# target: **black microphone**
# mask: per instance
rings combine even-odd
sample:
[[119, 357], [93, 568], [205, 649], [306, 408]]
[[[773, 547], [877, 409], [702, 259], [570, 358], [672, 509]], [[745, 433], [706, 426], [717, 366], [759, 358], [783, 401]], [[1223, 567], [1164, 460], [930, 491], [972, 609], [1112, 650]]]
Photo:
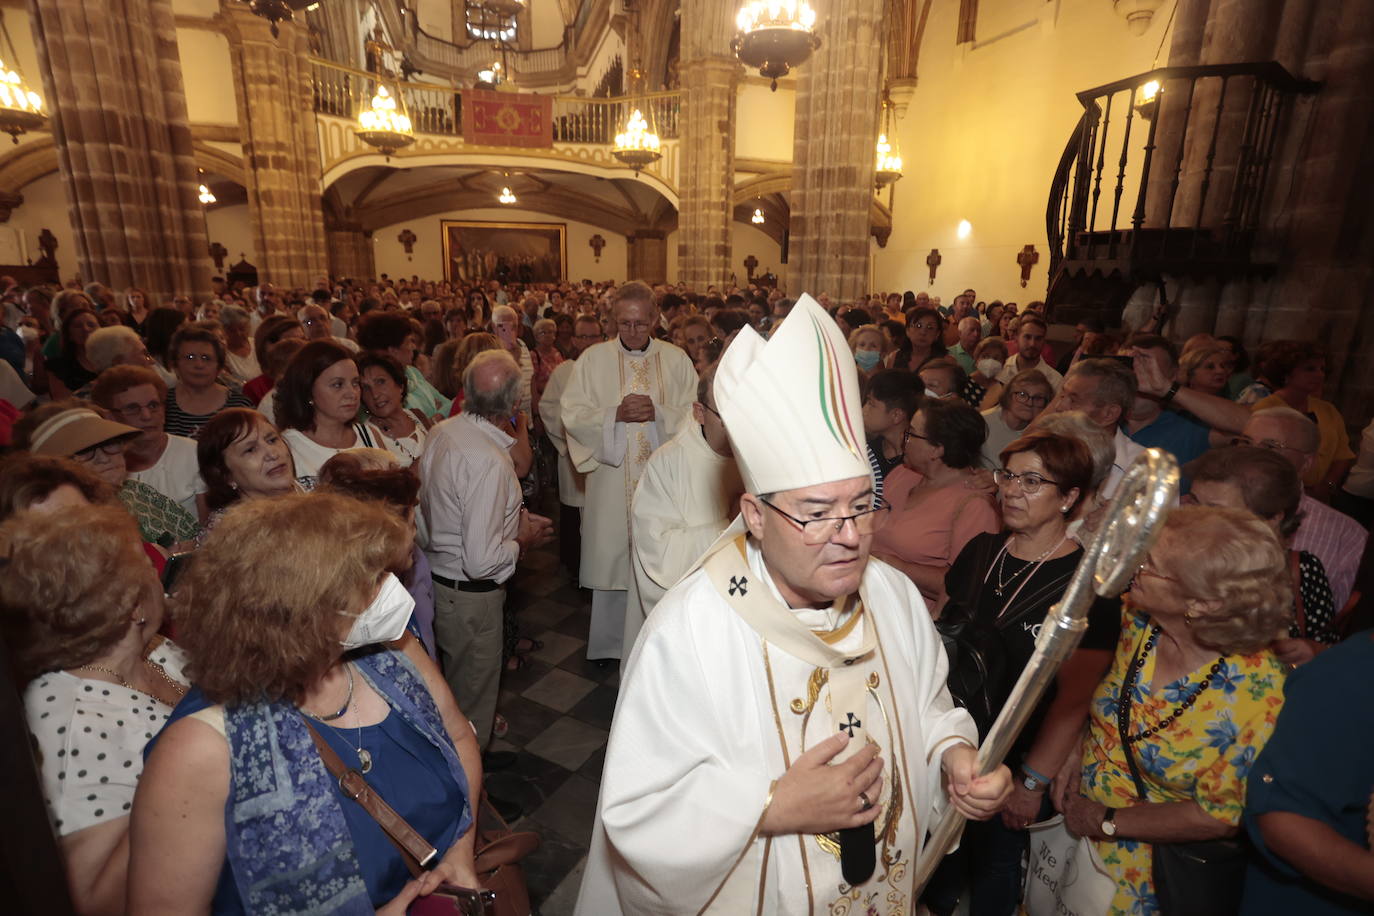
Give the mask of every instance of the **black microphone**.
[[840, 859], [843, 879], [851, 886], [858, 886], [868, 881], [876, 868], [875, 835], [874, 825], [871, 823], [839, 830]]

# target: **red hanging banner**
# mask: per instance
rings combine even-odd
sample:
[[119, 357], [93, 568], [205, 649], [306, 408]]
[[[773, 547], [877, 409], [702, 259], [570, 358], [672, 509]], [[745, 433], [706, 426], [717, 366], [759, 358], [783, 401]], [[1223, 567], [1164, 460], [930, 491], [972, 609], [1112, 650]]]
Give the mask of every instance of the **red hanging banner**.
[[528, 93], [511, 93], [481, 90], [467, 90], [462, 93], [464, 143], [480, 145], [537, 148], [552, 147], [552, 96]]

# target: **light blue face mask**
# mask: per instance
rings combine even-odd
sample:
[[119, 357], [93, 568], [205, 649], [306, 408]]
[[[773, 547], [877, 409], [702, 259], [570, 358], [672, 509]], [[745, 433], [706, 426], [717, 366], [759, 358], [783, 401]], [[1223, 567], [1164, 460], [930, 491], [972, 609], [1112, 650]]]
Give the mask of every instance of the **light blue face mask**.
[[878, 365], [880, 358], [880, 351], [868, 350], [855, 351], [855, 359], [859, 368], [865, 371], [871, 371]]

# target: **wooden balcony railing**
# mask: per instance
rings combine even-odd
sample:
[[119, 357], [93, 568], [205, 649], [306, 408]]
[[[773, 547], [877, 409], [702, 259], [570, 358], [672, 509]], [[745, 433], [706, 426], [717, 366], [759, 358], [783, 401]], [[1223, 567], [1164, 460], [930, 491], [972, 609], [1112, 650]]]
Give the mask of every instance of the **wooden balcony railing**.
[[1052, 284], [1062, 270], [1146, 279], [1167, 272], [1222, 273], [1249, 268], [1261, 234], [1269, 183], [1287, 115], [1297, 95], [1314, 91], [1317, 85], [1294, 77], [1277, 63], [1160, 68], [1077, 94], [1084, 111], [1067, 144], [1053, 179], [1046, 215]]

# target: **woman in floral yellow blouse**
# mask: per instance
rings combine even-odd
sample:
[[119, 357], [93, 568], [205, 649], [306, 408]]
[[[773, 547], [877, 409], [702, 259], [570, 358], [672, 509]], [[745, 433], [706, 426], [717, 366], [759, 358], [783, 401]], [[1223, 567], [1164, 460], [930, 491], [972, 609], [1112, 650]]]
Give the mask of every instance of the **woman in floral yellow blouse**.
[[1161, 913], [1153, 875], [1153, 844], [1217, 840], [1235, 836], [1245, 803], [1245, 782], [1251, 766], [1271, 734], [1282, 704], [1285, 668], [1266, 646], [1287, 626], [1293, 601], [1282, 548], [1269, 527], [1247, 512], [1217, 507], [1187, 507], [1174, 510], [1129, 591], [1115, 661], [1095, 694], [1083, 750], [1081, 775], [1071, 763], [1056, 781], [1056, 800], [1072, 833], [1094, 839], [1102, 861], [1118, 885], [1109, 913], [1148, 916]]

